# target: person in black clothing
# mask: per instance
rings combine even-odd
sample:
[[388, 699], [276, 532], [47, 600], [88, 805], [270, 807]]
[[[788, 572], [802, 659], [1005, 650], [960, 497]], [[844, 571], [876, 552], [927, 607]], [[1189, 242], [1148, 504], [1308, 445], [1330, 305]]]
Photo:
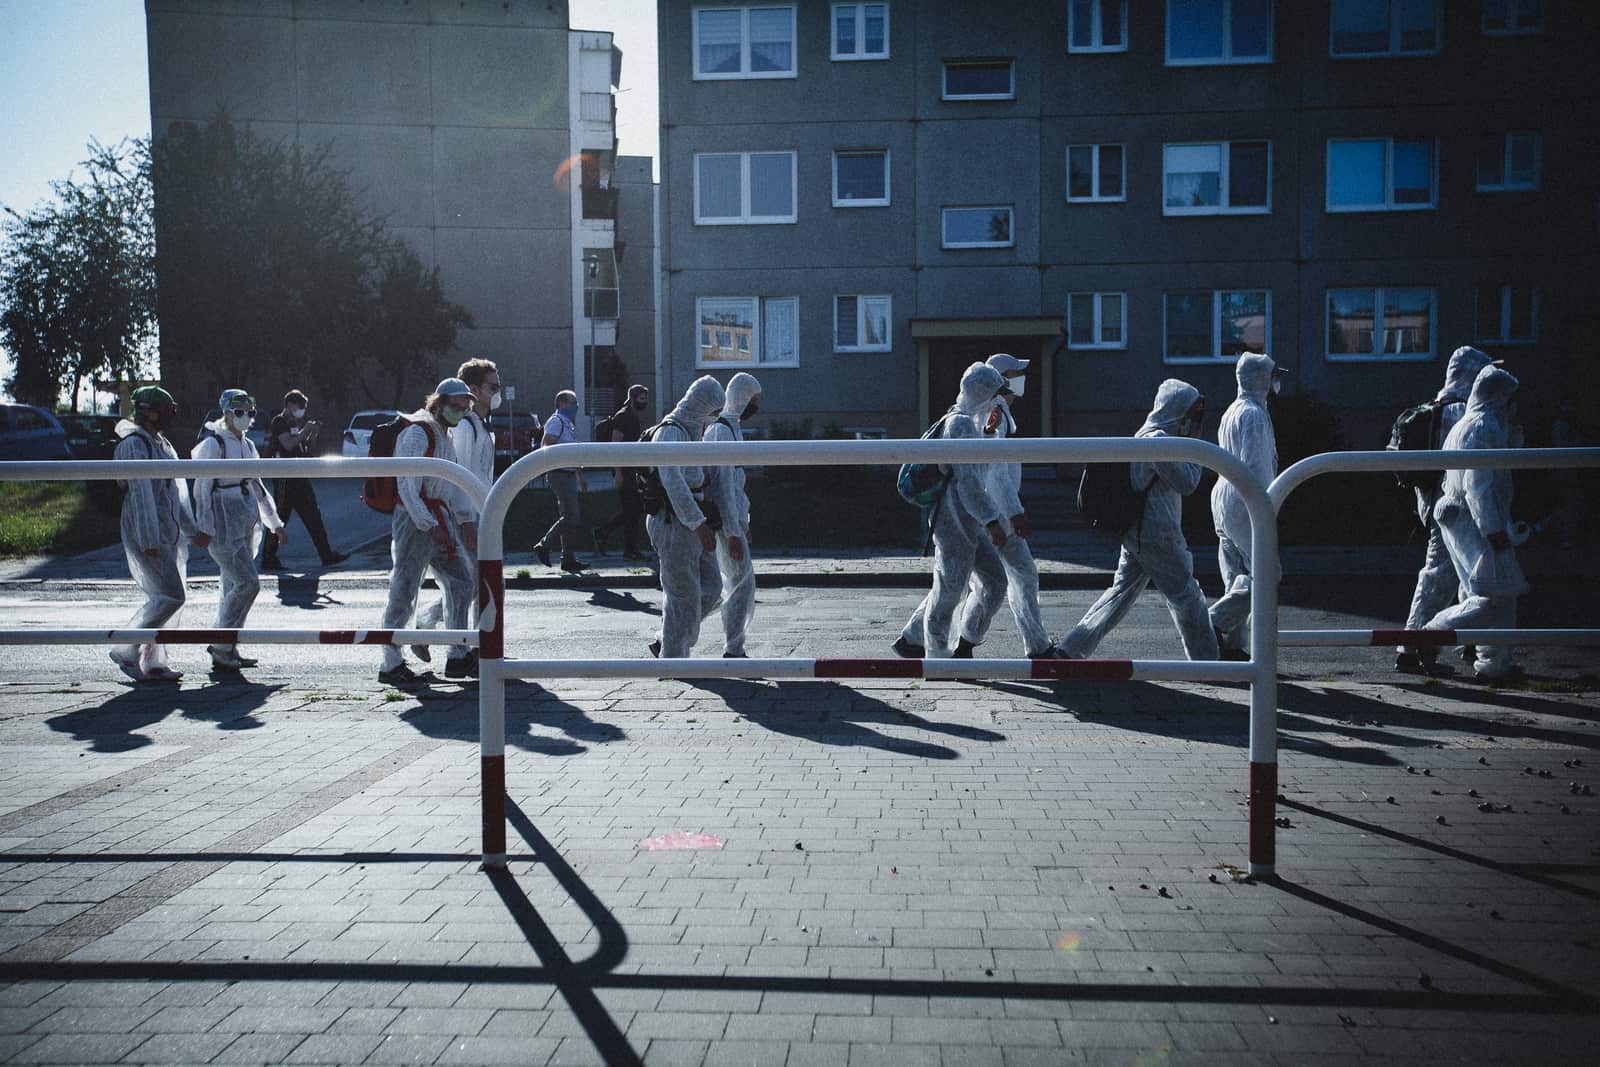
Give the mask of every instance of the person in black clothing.
[[[625, 560], [640, 561], [646, 558], [641, 549], [640, 533], [643, 510], [634, 468], [615, 468], [614, 472], [621, 505], [620, 513], [593, 529], [594, 548], [598, 555], [606, 555], [606, 543], [612, 531], [621, 528], [623, 535]], [[637, 442], [642, 431], [641, 416], [649, 407], [649, 389], [636, 383], [629, 388], [627, 402], [611, 418], [610, 442]]]
[[[316, 548], [324, 566], [331, 566], [348, 559], [348, 554], [334, 550], [330, 544], [311, 481], [303, 478], [279, 478], [274, 480], [274, 495], [277, 511], [286, 528], [293, 514], [299, 515]], [[302, 391], [292, 389], [284, 396], [283, 407], [271, 420], [266, 451], [270, 456], [285, 458], [305, 458], [312, 454], [322, 424], [306, 417], [308, 399]], [[263, 551], [262, 570], [283, 570], [274, 539], [266, 539]]]

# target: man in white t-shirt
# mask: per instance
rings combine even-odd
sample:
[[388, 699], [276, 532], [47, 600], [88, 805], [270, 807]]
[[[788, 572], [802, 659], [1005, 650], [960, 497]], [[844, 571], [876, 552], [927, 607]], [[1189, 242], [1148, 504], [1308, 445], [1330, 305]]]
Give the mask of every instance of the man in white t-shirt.
[[[578, 559], [575, 553], [580, 519], [580, 494], [586, 490], [582, 469], [567, 468], [549, 471], [548, 481], [555, 498], [559, 515], [558, 519], [535, 546], [535, 553], [545, 566], [551, 566], [551, 545], [558, 540], [561, 548], [561, 570], [576, 574], [588, 570], [588, 564]], [[542, 448], [580, 441], [576, 425], [578, 402], [576, 393], [564, 389], [555, 396], [555, 410], [544, 426]]]

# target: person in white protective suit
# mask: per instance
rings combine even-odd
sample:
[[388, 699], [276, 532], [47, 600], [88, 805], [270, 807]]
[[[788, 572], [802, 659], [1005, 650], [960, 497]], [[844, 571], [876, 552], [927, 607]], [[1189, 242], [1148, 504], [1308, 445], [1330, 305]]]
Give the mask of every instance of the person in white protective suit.
[[[263, 525], [280, 546], [287, 543], [287, 533], [272, 497], [259, 477], [250, 476], [234, 478], [195, 478], [192, 504], [196, 528], [210, 538], [208, 549], [219, 570], [221, 587], [216, 626], [227, 629], [242, 629], [260, 588], [255, 558]], [[190, 454], [197, 460], [260, 459], [257, 448], [247, 435], [256, 415], [254, 398], [241, 389], [227, 389], [219, 397], [220, 419], [205, 424], [202, 437]], [[240, 655], [235, 644], [207, 646], [215, 670], [236, 671], [257, 665], [257, 660]]]
[[[189, 541], [203, 549], [210, 538], [196, 530], [184, 480], [165, 477], [131, 479], [122, 484], [125, 490], [120, 519], [121, 538], [132, 577], [146, 599], [127, 624], [134, 629], [160, 628], [175, 619], [185, 602], [185, 575]], [[178, 460], [177, 453], [161, 431], [175, 416], [178, 408], [170, 393], [158, 386], [144, 386], [132, 392], [133, 416], [118, 423], [115, 431], [120, 439], [112, 457], [117, 460]], [[113, 646], [109, 658], [134, 681], [175, 681], [183, 675], [169, 666], [164, 644]]]
[[[394, 509], [391, 528], [393, 566], [383, 628], [399, 629], [412, 619], [424, 572], [431, 567], [445, 586], [445, 622], [449, 629], [463, 629], [476, 582], [467, 570], [468, 553], [476, 550], [477, 507], [453, 483], [434, 477], [403, 476], [396, 479], [400, 505]], [[441, 380], [422, 408], [405, 417], [411, 422], [395, 439], [394, 456], [414, 458], [428, 456], [455, 462], [449, 430], [465, 418], [472, 404], [472, 390], [458, 378]], [[418, 677], [405, 662], [399, 646], [384, 646], [379, 682], [401, 686], [416, 682]], [[446, 676], [453, 679], [477, 676], [477, 652], [452, 645], [447, 656]]]
[[[1406, 622], [1406, 629], [1421, 629], [1437, 614], [1460, 599], [1461, 589], [1433, 511], [1439, 497], [1439, 485], [1415, 490], [1418, 517], [1426, 532], [1427, 540], [1424, 562], [1419, 572]], [[1450, 356], [1443, 385], [1435, 399], [1441, 406], [1438, 415], [1438, 439], [1432, 443], [1434, 447], [1443, 447], [1443, 442], [1465, 412], [1474, 381], [1482, 369], [1497, 362], [1476, 347], [1460, 346]], [[1437, 656], [1436, 648], [1402, 646], [1396, 649], [1395, 670], [1418, 674], [1433, 672]]]
[[[722, 527], [716, 531], [717, 543], [716, 555], [722, 587], [721, 615], [724, 631], [724, 658], [746, 658], [745, 637], [755, 604], [755, 578], [750, 551], [750, 502], [745, 489], [745, 471], [741, 466], [716, 468], [709, 492], [722, 516]], [[709, 442], [744, 441], [743, 423], [758, 412], [762, 386], [753, 375], [740, 371], [731, 378], [725, 390], [725, 401], [720, 415], [707, 425], [702, 439]]]
[[[456, 377], [466, 384], [472, 395], [473, 406], [449, 432], [455, 460], [474, 474], [487, 486], [493, 484], [495, 447], [492, 432], [486, 422], [487, 414], [501, 405], [501, 387], [496, 364], [486, 359], [471, 359], [460, 365]], [[416, 627], [420, 629], [436, 629], [449, 611], [447, 601], [452, 586], [436, 573], [435, 578], [444, 594], [417, 611]], [[465, 565], [476, 586], [476, 550], [465, 550]], [[431, 662], [431, 651], [427, 645], [411, 645], [412, 652], [421, 660]], [[466, 616], [469, 628], [476, 622], [476, 595], [467, 606]]]
[[[970, 658], [976, 646], [982, 643], [1002, 602], [1008, 602], [1030, 659], [1055, 658], [1061, 654], [1051, 642], [1040, 615], [1038, 569], [1029, 544], [1032, 531], [1020, 499], [1021, 463], [997, 463], [988, 465], [984, 483], [1001, 510], [1006, 546], [996, 550], [987, 537], [978, 541], [973, 573], [963, 602], [956, 614], [961, 623], [954, 658]], [[1014, 399], [1025, 394], [1027, 361], [1005, 353], [995, 353], [985, 362], [1004, 376], [1009, 393], [993, 407], [984, 427], [984, 437], [1000, 440], [1010, 436], [1017, 428], [1011, 409]], [[930, 598], [925, 597], [903, 628], [893, 647], [896, 653], [913, 659], [924, 656], [925, 614]]]
[[[1211, 493], [1213, 524], [1218, 537], [1218, 562], [1224, 586], [1223, 595], [1209, 608], [1222, 659], [1248, 660], [1248, 624], [1250, 612], [1252, 531], [1247, 505], [1231, 481], [1219, 477]], [[1282, 371], [1268, 355], [1245, 352], [1236, 363], [1237, 396], [1223, 414], [1218, 431], [1218, 446], [1241, 460], [1265, 489], [1279, 472], [1274, 424], [1267, 406], [1267, 397], [1280, 391]]]
[[[703, 506], [707, 501], [708, 482], [714, 482], [717, 470], [695, 466], [656, 467], [660, 488], [659, 496], [652, 489], [644, 494], [647, 534], [658, 556], [660, 584], [665, 597], [661, 629], [649, 646], [652, 654], [664, 658], [687, 658], [698, 638], [702, 620], [716, 608], [721, 596], [716, 533]], [[707, 425], [725, 405], [724, 388], [710, 375], [697, 378], [665, 419], [645, 433], [651, 441], [664, 442], [700, 442]]]
[[[1427, 624], [1427, 629], [1510, 628], [1516, 624], [1516, 598], [1529, 590], [1514, 548], [1528, 540], [1529, 524], [1512, 521], [1513, 478], [1510, 470], [1456, 469], [1446, 471], [1434, 514], [1463, 594], [1461, 601], [1440, 611]], [[1519, 435], [1513, 424], [1517, 379], [1502, 369], [1491, 365], [1479, 371], [1464, 413], [1447, 436], [1443, 447], [1448, 450], [1495, 449], [1520, 446]], [[1487, 681], [1504, 678], [1512, 672], [1511, 647], [1478, 645], [1474, 663], [1477, 679]]]
[[[1181, 528], [1182, 498], [1197, 489], [1202, 473], [1200, 466], [1186, 461], [1132, 462], [1130, 473], [1131, 489], [1146, 492], [1142, 517], [1123, 538], [1112, 586], [1096, 601], [1072, 631], [1058, 642], [1072, 659], [1090, 656], [1103, 638], [1126, 616], [1147, 586], [1153, 584], [1163, 596], [1177, 628], [1187, 657], [1191, 660], [1216, 660], [1220, 654], [1204, 596], [1193, 572], [1193, 559]], [[1177, 379], [1166, 379], [1158, 389], [1153, 407], [1135, 437], [1197, 436], [1204, 413], [1204, 398], [1194, 386]]]

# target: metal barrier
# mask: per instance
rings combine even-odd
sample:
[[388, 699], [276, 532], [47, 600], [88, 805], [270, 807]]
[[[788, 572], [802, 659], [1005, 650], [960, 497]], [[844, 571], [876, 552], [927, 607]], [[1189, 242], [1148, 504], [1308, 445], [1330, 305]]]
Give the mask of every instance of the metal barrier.
[[[462, 489], [481, 510], [489, 488], [465, 467], [445, 459], [420, 457], [410, 458], [95, 460], [0, 462], [0, 481], [136, 480], [140, 478], [250, 477], [315, 479], [382, 476], [428, 476], [447, 481]], [[147, 643], [184, 644], [310, 644], [345, 645], [434, 644], [474, 646], [479, 638], [477, 630], [309, 630], [164, 628], [111, 630], [97, 629], [0, 629], [0, 645], [142, 644]]]
[[[1277, 631], [1279, 569], [1276, 516], [1266, 491], [1239, 459], [1210, 443], [1185, 437], [969, 440], [785, 441], [572, 444], [537, 451], [513, 463], [494, 484], [481, 511], [478, 563], [482, 856], [486, 868], [506, 866], [505, 685], [506, 678], [602, 677], [615, 678], [844, 678], [849, 677], [1135, 679], [1250, 683], [1249, 869], [1255, 875], [1271, 875], [1275, 866]], [[1247, 662], [1095, 660], [1078, 661], [841, 659], [513, 660], [504, 659], [504, 522], [514, 496], [532, 479], [553, 469], [572, 467], [886, 465], [916, 462], [987, 463], [1185, 461], [1211, 468], [1234, 484], [1247, 506], [1252, 526], [1251, 659]]]
[[[1335, 452], [1318, 454], [1299, 461], [1280, 473], [1267, 490], [1276, 516], [1290, 494], [1311, 478], [1332, 472], [1389, 472], [1459, 469], [1571, 469], [1600, 467], [1600, 448]], [[1321, 647], [1399, 645], [1437, 647], [1465, 644], [1536, 645], [1600, 645], [1600, 629], [1494, 629], [1412, 630], [1402, 629], [1281, 631], [1278, 636], [1281, 647]]]

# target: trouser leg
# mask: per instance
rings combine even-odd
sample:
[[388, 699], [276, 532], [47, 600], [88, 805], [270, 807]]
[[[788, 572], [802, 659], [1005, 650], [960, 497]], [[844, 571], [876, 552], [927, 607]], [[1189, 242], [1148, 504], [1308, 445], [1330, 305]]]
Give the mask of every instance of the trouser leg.
[[1178, 630], [1187, 658], [1192, 661], [1208, 661], [1219, 659], [1219, 646], [1207, 607], [1204, 593], [1196, 579], [1190, 578], [1188, 584], [1176, 594], [1164, 594], [1170, 614]]
[[[1460, 587], [1455, 567], [1451, 561], [1439, 524], [1430, 515], [1426, 524], [1427, 540], [1424, 563], [1418, 575], [1406, 622], [1406, 629], [1424, 629], [1434, 616], [1458, 599]], [[1396, 651], [1421, 653], [1433, 651], [1401, 645]]]
[[[224, 542], [213, 538], [207, 549], [218, 567], [220, 578], [220, 594], [216, 626], [225, 630], [242, 628], [259, 593], [260, 585], [255, 563], [254, 536]], [[216, 647], [236, 648], [236, 645], [220, 646]]]
[[580, 495], [578, 491], [576, 473], [569, 471], [555, 471], [550, 473], [550, 485], [556, 501], [559, 517], [542, 540], [547, 547], [559, 540], [563, 558], [569, 560], [575, 558], [580, 510]]
[[966, 589], [974, 568], [977, 545], [975, 532], [967, 528], [975, 523], [961, 515], [952, 502], [946, 501], [937, 518], [934, 531], [934, 572], [932, 589], [928, 595], [924, 629], [924, 647], [929, 658], [950, 658], [954, 649], [951, 634], [954, 613]]
[[1006, 576], [1006, 599], [1023, 639], [1025, 652], [1030, 656], [1042, 654], [1050, 645], [1050, 637], [1043, 623], [1039, 600], [1039, 575], [1036, 561], [1026, 539], [1010, 537], [1004, 547], [998, 551]]
[[[128, 626], [133, 629], [161, 628], [176, 618], [184, 605], [186, 597], [184, 574], [185, 552], [181, 546], [162, 546], [156, 557], [147, 556], [125, 542], [125, 551], [133, 578], [145, 598], [131, 618]], [[137, 656], [142, 670], [166, 666], [168, 662], [164, 644], [146, 644], [125, 646], [120, 650], [128, 660]]]
[[[387, 603], [383, 618], [383, 629], [401, 629], [413, 616], [423, 575], [433, 558], [434, 545], [427, 531], [418, 529], [404, 509], [396, 509], [392, 527], [392, 566]], [[383, 670], [389, 670], [402, 664], [403, 658], [399, 648], [393, 644], [384, 646], [382, 657]]]
[[1209, 608], [1211, 626], [1221, 634], [1223, 646], [1232, 649], [1243, 649], [1247, 647], [1251, 592], [1251, 584], [1247, 559], [1237, 544], [1225, 535], [1219, 535], [1218, 560], [1224, 587], [1223, 595]]
[[[441, 604], [446, 628], [458, 630], [467, 629], [475, 585], [476, 564], [474, 555], [466, 551], [457, 538], [455, 558], [451, 559], [447, 551], [436, 546], [431, 567], [442, 588]], [[461, 645], [450, 645], [447, 651], [447, 660], [459, 660], [469, 655], [472, 649]]]
[[[706, 613], [704, 601], [705, 555], [697, 537], [680, 523], [659, 514], [648, 519], [647, 528], [659, 560], [659, 576], [664, 598], [660, 636], [662, 658], [682, 658], [688, 656], [698, 638], [701, 621]], [[716, 574], [713, 559], [711, 573]]]
[[973, 569], [957, 612], [960, 621], [958, 636], [973, 645], [981, 644], [985, 640], [992, 621], [1000, 606], [1006, 600], [1008, 579], [1006, 567], [986, 533], [974, 543]]
[[1091, 655], [1105, 636], [1121, 622], [1136, 603], [1139, 596], [1149, 584], [1150, 578], [1140, 563], [1124, 546], [1121, 550], [1118, 563], [1111, 586], [1098, 598], [1078, 623], [1060, 643], [1063, 651], [1075, 658], [1084, 658]]
[[[1480, 644], [1476, 646], [1475, 671], [1481, 676], [1487, 678], [1501, 678], [1511, 670], [1513, 647], [1506, 645]], [[1517, 607], [1517, 597], [1493, 597], [1481, 625], [1486, 628], [1509, 629], [1516, 627]]]
[[312, 483], [309, 479], [295, 479], [296, 507], [323, 563], [331, 562], [335, 553], [331, 546]]
[[925, 594], [904, 625], [899, 636], [909, 643], [921, 647], [926, 639], [925, 626], [926, 613], [930, 600], [931, 594]]
[[725, 653], [744, 654], [746, 633], [755, 606], [756, 586], [752, 559], [747, 538], [743, 560], [733, 560], [727, 549], [728, 538], [724, 534], [718, 533], [716, 559], [720, 574], [722, 600], [721, 615], [725, 638]]
[[622, 508], [621, 519], [625, 550], [628, 554], [637, 554], [641, 546], [640, 530], [643, 513], [641, 495], [632, 479], [631, 472], [626, 472], [629, 476], [620, 490], [621, 504]]

